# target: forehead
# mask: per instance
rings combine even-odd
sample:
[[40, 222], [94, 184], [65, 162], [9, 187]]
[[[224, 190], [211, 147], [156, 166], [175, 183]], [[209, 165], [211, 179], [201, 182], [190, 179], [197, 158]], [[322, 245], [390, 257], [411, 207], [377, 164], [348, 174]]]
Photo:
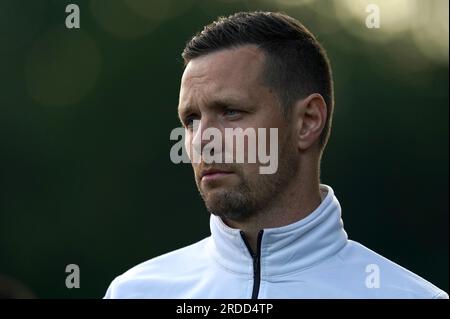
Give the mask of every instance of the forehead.
[[227, 94], [245, 96], [249, 98], [251, 94], [256, 94], [257, 88], [262, 87], [262, 75], [265, 56], [263, 52], [255, 46], [251, 45], [236, 48], [226, 49], [211, 53], [194, 59], [189, 62], [183, 74], [181, 82], [180, 101], [193, 98], [199, 95], [203, 98], [216, 97]]

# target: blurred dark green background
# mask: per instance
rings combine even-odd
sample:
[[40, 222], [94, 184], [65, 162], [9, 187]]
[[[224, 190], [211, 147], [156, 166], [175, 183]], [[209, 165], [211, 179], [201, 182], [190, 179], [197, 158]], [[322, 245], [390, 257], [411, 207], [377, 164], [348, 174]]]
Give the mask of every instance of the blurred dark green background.
[[[448, 292], [449, 249], [448, 224], [448, 1], [387, 1], [288, 1], [162, 1], [125, 0], [61, 1], [0, 0], [0, 273], [17, 279], [30, 288], [39, 298], [101, 298], [113, 278], [140, 262], [199, 240], [209, 235], [209, 217], [197, 192], [189, 164], [174, 165], [170, 162], [169, 151], [174, 142], [169, 140], [169, 132], [179, 125], [176, 112], [182, 65], [180, 54], [190, 36], [218, 16], [245, 10], [283, 11], [299, 19], [316, 35], [328, 52], [334, 69], [336, 104], [333, 131], [322, 165], [322, 182], [333, 187], [342, 205], [344, 222], [349, 236], [427, 279]], [[65, 6], [70, 3], [78, 4], [81, 11], [81, 26], [79, 30], [65, 28]], [[81, 288], [68, 290], [65, 286], [65, 266], [74, 263], [81, 268]], [[367, 3], [379, 4], [382, 23], [380, 29], [368, 29], [365, 25]]]

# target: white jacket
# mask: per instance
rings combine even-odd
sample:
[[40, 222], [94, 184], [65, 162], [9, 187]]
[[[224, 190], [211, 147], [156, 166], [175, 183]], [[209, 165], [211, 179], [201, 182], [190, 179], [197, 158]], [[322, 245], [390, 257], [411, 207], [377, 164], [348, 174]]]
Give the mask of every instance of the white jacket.
[[446, 293], [417, 275], [385, 258], [354, 241], [348, 240], [341, 218], [341, 207], [331, 187], [321, 184], [321, 191], [326, 194], [318, 208], [304, 219], [283, 227], [265, 229], [259, 233], [259, 254], [252, 256], [241, 231], [227, 226], [218, 216], [210, 215], [211, 236], [191, 245], [152, 259], [137, 266], [117, 277], [111, 284], [104, 298], [357, 298], [449, 298]]

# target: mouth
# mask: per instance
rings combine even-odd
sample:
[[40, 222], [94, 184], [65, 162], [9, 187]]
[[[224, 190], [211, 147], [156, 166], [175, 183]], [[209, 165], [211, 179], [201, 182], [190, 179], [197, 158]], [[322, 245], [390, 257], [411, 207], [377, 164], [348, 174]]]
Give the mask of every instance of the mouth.
[[206, 170], [201, 173], [201, 181], [210, 181], [218, 179], [223, 178], [232, 174], [234, 173], [227, 171], [215, 169], [209, 169], [211, 170]]

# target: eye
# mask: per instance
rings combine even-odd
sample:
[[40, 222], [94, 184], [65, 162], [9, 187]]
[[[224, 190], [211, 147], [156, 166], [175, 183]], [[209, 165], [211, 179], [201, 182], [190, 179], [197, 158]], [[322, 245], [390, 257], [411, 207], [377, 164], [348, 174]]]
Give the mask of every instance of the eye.
[[242, 113], [238, 110], [234, 109], [228, 109], [224, 111], [224, 115], [228, 117], [232, 117], [232, 118], [236, 117]]
[[190, 115], [186, 117], [183, 121], [184, 126], [187, 128], [191, 129], [193, 126], [193, 121], [198, 119], [198, 116], [194, 115]]

